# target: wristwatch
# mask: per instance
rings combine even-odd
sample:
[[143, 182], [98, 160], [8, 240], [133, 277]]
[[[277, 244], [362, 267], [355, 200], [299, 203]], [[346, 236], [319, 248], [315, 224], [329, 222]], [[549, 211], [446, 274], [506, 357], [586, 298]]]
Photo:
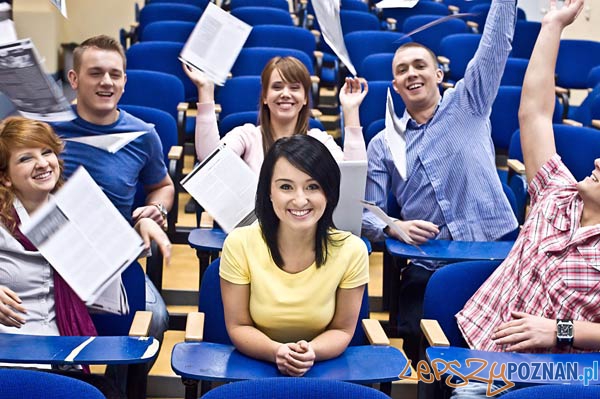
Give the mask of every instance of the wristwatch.
[[569, 319], [557, 319], [557, 330], [556, 328], [557, 346], [560, 347], [569, 347], [573, 346], [574, 334], [574, 327], [573, 320]]
[[158, 202], [154, 202], [154, 203], [149, 204], [155, 206], [159, 211], [163, 218], [163, 222], [166, 223], [167, 219], [168, 212], [165, 206]]

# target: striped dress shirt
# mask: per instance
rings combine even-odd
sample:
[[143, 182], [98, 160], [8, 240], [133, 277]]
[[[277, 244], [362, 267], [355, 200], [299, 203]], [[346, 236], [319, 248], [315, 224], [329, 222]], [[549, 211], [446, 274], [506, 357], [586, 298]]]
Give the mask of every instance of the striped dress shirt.
[[[464, 78], [457, 82], [455, 87], [445, 92], [434, 115], [426, 124], [418, 125], [406, 110], [400, 121], [406, 132], [407, 181], [402, 180], [395, 166], [383, 132], [375, 136], [368, 146], [368, 174], [365, 198], [387, 211], [387, 200], [390, 189], [401, 209], [400, 219], [405, 220], [427, 220], [439, 226], [440, 234], [435, 238], [471, 241], [490, 241], [497, 240], [517, 227], [517, 221], [505, 195], [496, 170], [494, 148], [491, 137], [490, 114], [510, 50], [516, 18], [516, 5], [514, 0], [494, 0], [488, 16], [486, 26], [476, 53], [466, 69]], [[383, 240], [385, 224], [365, 209], [363, 217], [363, 235], [375, 242]], [[437, 267], [436, 263], [418, 262], [422, 266], [432, 269]]]

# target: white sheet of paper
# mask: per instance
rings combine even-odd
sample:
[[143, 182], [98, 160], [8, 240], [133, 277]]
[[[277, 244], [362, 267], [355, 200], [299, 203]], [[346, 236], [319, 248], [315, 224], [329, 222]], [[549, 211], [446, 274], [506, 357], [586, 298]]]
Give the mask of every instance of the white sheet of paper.
[[361, 200], [362, 205], [367, 209], [372, 212], [375, 216], [385, 223], [388, 227], [399, 235], [405, 243], [413, 246], [418, 249], [421, 253], [425, 253], [418, 245], [410, 243], [412, 242], [410, 237], [401, 229], [395, 224], [393, 219], [388, 216], [383, 210], [376, 205], [370, 202], [363, 200]]
[[142, 239], [122, 216], [83, 167], [79, 167], [62, 188], [41, 208], [36, 211], [21, 227], [22, 232], [26, 235], [53, 267], [88, 306], [119, 314], [129, 312], [120, 277], [122, 272], [135, 260], [144, 248]]
[[88, 145], [104, 150], [110, 153], [115, 153], [128, 144], [142, 135], [148, 133], [144, 131], [138, 131], [136, 132], [130, 132], [89, 136], [78, 137], [65, 139], [65, 141], [79, 142]]
[[390, 89], [388, 87], [386, 103], [385, 130], [384, 137], [392, 156], [396, 168], [400, 176], [405, 181], [407, 177], [406, 144], [405, 131], [401, 128], [399, 119], [395, 113], [393, 101]]
[[312, 4], [314, 9], [317, 20], [321, 29], [322, 36], [325, 41], [348, 69], [353, 76], [357, 75], [356, 69], [351, 62], [348, 52], [345, 45], [341, 26], [339, 1], [329, 0], [312, 0]]
[[239, 156], [225, 146], [214, 151], [205, 161], [195, 167], [181, 182], [184, 189], [217, 221], [224, 231], [228, 233], [253, 214], [258, 177]]
[[210, 2], [189, 37], [180, 54], [180, 60], [190, 66], [203, 71], [206, 75], [218, 85], [223, 85], [251, 30], [251, 26], [213, 4]]
[[67, 15], [67, 11], [66, 0], [50, 0], [51, 3], [60, 11], [64, 18], [68, 18]]
[[64, 121], [75, 119], [76, 115], [55, 81], [48, 76], [43, 69], [42, 62], [31, 39], [23, 39], [11, 43], [0, 45], [0, 89], [13, 103], [21, 115], [31, 119], [35, 119], [49, 122]]
[[418, 0], [383, 0], [378, 3], [375, 4], [376, 7], [381, 9], [384, 8], [412, 8], [420, 1]]
[[17, 41], [17, 35], [14, 23], [11, 19], [6, 19], [1, 21], [0, 22], [0, 45], [9, 43]]

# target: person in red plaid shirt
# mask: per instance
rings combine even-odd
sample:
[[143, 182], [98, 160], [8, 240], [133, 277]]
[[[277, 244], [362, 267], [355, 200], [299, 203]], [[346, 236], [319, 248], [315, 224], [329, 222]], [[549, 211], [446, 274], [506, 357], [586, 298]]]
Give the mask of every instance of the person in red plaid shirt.
[[535, 46], [524, 81], [519, 116], [521, 140], [531, 199], [531, 212], [509, 256], [480, 288], [457, 315], [458, 323], [466, 340], [472, 348], [493, 351], [550, 352], [592, 351], [600, 348], [600, 158], [596, 159], [590, 176], [578, 183], [556, 153], [552, 124], [554, 105], [554, 73], [561, 33], [565, 27], [573, 22], [583, 7], [584, 0], [566, 0], [559, 10], [553, 0], [550, 11], [542, 19], [542, 27]]
[[[542, 27], [533, 52], [524, 81], [519, 115], [522, 148], [531, 198], [531, 212], [512, 250], [507, 258], [456, 315], [459, 327], [470, 348], [491, 351], [544, 352], [567, 352], [598, 351], [600, 346], [600, 158], [595, 160], [590, 176], [577, 183], [556, 152], [552, 124], [554, 105], [554, 73], [561, 34], [564, 28], [572, 23], [583, 8], [584, 0], [566, 0], [559, 10], [556, 5], [556, 0], [552, 0], [550, 10], [542, 19]], [[484, 387], [470, 384], [464, 389], [455, 389], [454, 398], [476, 397], [486, 392]]]

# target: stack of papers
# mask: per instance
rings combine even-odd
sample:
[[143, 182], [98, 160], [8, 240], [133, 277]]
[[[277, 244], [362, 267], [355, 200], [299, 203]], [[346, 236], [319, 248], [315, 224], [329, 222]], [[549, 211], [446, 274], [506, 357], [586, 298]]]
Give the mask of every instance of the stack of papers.
[[60, 190], [41, 208], [22, 224], [21, 230], [74, 291], [91, 309], [118, 314], [125, 314], [129, 312], [126, 294], [120, 277], [122, 272], [133, 262], [145, 248], [142, 239], [117, 210], [84, 168], [80, 167]]

